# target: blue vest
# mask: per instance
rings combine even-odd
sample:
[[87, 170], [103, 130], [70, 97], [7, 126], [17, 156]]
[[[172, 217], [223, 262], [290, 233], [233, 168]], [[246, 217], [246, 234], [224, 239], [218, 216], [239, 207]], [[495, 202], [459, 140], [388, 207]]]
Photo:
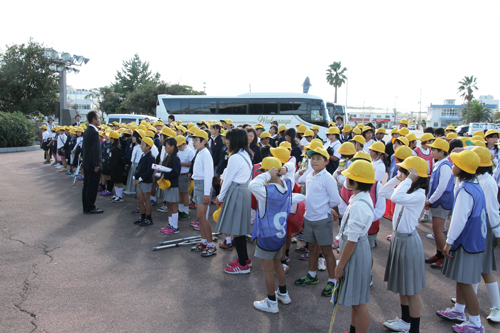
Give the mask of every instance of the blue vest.
[[469, 253], [477, 253], [485, 251], [487, 228], [487, 218], [485, 198], [484, 193], [478, 183], [463, 182], [457, 190], [457, 196], [460, 190], [464, 190], [472, 196], [474, 200], [474, 204], [473, 209], [462, 232], [453, 244], [451, 250], [456, 250], [459, 246], [463, 246], [464, 250]]
[[286, 179], [287, 191], [283, 194], [279, 192], [275, 185], [266, 185], [267, 198], [265, 215], [261, 219], [259, 212], [259, 208], [257, 208], [252, 235], [252, 241], [257, 237], [257, 245], [262, 249], [268, 251], [277, 251], [284, 245], [286, 237], [287, 225], [287, 221], [291, 208], [291, 204], [292, 184], [290, 180]]
[[391, 154], [391, 162], [389, 172], [389, 179], [390, 179], [394, 178], [397, 174], [398, 170], [398, 166], [396, 164], [395, 157], [394, 153], [392, 156]]
[[[443, 209], [450, 210], [453, 208], [454, 199], [453, 195], [454, 183], [454, 178], [452, 175], [449, 180], [446, 188], [441, 197], [437, 201], [430, 205], [430, 207], [435, 208], [441, 205]], [[431, 175], [429, 186], [430, 189], [427, 198], [428, 200], [436, 190], [438, 186], [440, 174], [440, 169], [445, 165], [449, 166], [451, 170], [452, 165], [448, 159], [446, 158]]]

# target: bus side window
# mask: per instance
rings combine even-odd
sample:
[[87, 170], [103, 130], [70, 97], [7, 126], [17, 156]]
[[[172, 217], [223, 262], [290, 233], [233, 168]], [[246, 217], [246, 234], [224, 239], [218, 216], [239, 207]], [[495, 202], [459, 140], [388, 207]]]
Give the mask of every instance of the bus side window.
[[219, 114], [247, 114], [247, 101], [235, 100], [234, 101], [228, 100], [224, 100], [224, 102], [219, 102]]

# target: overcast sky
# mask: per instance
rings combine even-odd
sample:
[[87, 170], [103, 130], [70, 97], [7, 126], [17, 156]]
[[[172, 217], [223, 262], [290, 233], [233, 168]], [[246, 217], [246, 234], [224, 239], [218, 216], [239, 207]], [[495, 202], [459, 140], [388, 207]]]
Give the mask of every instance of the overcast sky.
[[[477, 76], [479, 90], [475, 96], [490, 94], [500, 99], [499, 40], [499, 1], [316, 1], [146, 1], [29, 1], [5, 2], [0, 21], [0, 47], [3, 52], [6, 45], [26, 43], [31, 37], [53, 49], [91, 58], [78, 75], [68, 74], [68, 84], [76, 88], [93, 88], [111, 84], [123, 61], [138, 53], [141, 59], [150, 62], [150, 68], [160, 73], [163, 80], [192, 86], [201, 91], [205, 81], [207, 94], [229, 96], [248, 92], [250, 83], [252, 92], [301, 92], [304, 79], [309, 76], [312, 84], [309, 93], [333, 102], [335, 89], [326, 83], [325, 72], [331, 62], [340, 61], [348, 70], [347, 105], [392, 109], [396, 105], [399, 112], [418, 111], [421, 89], [423, 112], [430, 103], [439, 104], [450, 98], [460, 99], [457, 93], [458, 82], [466, 75]], [[338, 103], [346, 104], [346, 89], [345, 85], [338, 91]]]

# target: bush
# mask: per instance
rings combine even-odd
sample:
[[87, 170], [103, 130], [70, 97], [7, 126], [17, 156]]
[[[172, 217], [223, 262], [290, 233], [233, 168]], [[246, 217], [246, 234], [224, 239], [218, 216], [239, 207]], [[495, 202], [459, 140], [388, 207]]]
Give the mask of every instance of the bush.
[[18, 112], [8, 113], [0, 112], [0, 147], [10, 147], [29, 146], [34, 144], [35, 134], [35, 130], [34, 126], [22, 113]]

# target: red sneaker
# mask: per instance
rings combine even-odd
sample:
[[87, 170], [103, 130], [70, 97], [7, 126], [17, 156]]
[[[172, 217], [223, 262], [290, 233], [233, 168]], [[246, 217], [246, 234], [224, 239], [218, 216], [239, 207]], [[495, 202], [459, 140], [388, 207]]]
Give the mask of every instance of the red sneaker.
[[207, 245], [200, 242], [199, 243], [191, 248], [191, 251], [204, 251]]
[[189, 206], [189, 209], [196, 209], [196, 204], [193, 202], [191, 202]]
[[[239, 265], [239, 259], [237, 258], [236, 260], [227, 264], [228, 269], [229, 268], [234, 266]], [[246, 263], [247, 266], [252, 267], [252, 263], [250, 258], [249, 257]]]
[[239, 261], [236, 265], [229, 267], [225, 268], [225, 272], [229, 274], [246, 274], [250, 273], [250, 268], [248, 264], [244, 266], [240, 266]]

